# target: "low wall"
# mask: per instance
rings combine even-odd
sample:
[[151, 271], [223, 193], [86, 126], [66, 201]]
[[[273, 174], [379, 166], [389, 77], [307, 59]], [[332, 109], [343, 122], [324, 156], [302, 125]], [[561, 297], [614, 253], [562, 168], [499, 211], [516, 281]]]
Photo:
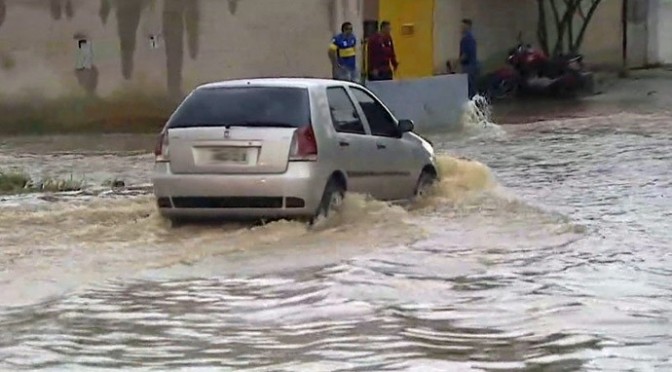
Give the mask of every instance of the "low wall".
[[367, 82], [366, 86], [382, 100], [399, 119], [410, 119], [414, 121], [418, 130], [422, 132], [454, 130], [459, 127], [462, 113], [468, 99], [467, 78], [465, 74], [453, 74], [417, 79]]

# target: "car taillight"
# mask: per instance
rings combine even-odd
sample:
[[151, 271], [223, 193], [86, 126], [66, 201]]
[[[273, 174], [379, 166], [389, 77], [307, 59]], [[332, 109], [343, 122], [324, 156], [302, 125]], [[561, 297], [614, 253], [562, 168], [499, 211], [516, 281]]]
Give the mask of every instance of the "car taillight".
[[168, 147], [169, 143], [168, 138], [167, 131], [163, 130], [160, 134], [157, 140], [155, 147], [154, 153], [156, 162], [169, 162], [168, 155]]
[[313, 161], [317, 160], [318, 151], [316, 137], [315, 139], [315, 134], [311, 125], [307, 125], [296, 130], [294, 134], [290, 156], [290, 161]]

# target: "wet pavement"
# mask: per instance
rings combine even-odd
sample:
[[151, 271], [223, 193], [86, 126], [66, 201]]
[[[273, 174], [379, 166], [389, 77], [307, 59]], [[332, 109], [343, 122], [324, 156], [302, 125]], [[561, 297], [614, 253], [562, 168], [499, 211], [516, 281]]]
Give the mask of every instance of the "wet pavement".
[[[83, 177], [90, 184], [90, 191], [62, 195], [5, 197], [0, 204], [0, 369], [95, 370], [104, 368], [178, 370], [293, 371], [483, 371], [672, 370], [672, 246], [672, 114], [619, 112], [598, 107], [577, 117], [517, 120], [512, 110], [500, 122], [520, 122], [509, 126], [468, 122], [462, 132], [431, 137], [440, 150], [443, 180], [433, 196], [408, 209], [350, 196], [343, 213], [318, 232], [291, 221], [259, 226], [191, 226], [174, 230], [156, 214], [148, 188], [153, 136], [114, 136], [3, 140], [0, 146], [0, 164], [40, 175]], [[112, 191], [100, 186], [109, 178], [120, 178], [135, 189]]]

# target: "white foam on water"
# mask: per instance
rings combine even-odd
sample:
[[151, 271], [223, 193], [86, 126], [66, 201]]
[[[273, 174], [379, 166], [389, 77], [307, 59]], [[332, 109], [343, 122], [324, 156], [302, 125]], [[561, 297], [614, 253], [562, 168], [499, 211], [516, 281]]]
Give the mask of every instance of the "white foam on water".
[[477, 94], [465, 104], [460, 124], [460, 132], [467, 136], [495, 138], [506, 135], [506, 131], [499, 125], [494, 122], [492, 116], [492, 107], [486, 98]]

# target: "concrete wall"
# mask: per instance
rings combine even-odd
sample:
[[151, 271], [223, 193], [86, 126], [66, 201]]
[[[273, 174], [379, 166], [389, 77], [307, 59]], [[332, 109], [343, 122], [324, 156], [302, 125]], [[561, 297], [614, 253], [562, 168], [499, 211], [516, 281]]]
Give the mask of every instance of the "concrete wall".
[[[89, 91], [101, 96], [109, 96], [114, 92], [132, 89], [178, 95], [203, 82], [238, 77], [271, 76], [331, 76], [326, 51], [328, 41], [342, 20], [360, 17], [360, 0], [321, 1], [305, 0], [0, 0], [0, 94], [16, 96], [19, 92], [54, 97]], [[79, 39], [86, 39], [92, 46], [91, 66], [75, 71], [79, 50]], [[359, 19], [353, 19], [354, 25], [360, 25]]]
[[367, 87], [379, 96], [384, 103], [388, 106], [399, 119], [410, 119], [414, 121], [418, 130], [422, 132], [443, 131], [453, 129], [460, 125], [461, 118], [468, 96], [466, 75], [456, 74], [409, 80], [367, 82]]
[[649, 22], [650, 15], [653, 13], [654, 7], [651, 7], [652, 2], [648, 0], [631, 0], [628, 2], [626, 15], [627, 27], [627, 38], [626, 55], [627, 65], [632, 68], [641, 67], [646, 66], [649, 62], [649, 54], [650, 36], [655, 36], [650, 33]]
[[621, 67], [623, 58], [622, 47], [623, 36], [622, 13], [622, 2], [615, 0], [606, 0], [601, 3], [588, 27], [581, 52], [586, 56], [586, 63], [608, 67]]
[[648, 64], [672, 64], [672, 0], [650, 0], [649, 5], [649, 9], [647, 22], [648, 40], [647, 60]]
[[657, 29], [658, 31], [658, 55], [657, 62], [664, 64], [672, 64], [672, 1], [668, 0], [660, 0], [661, 2], [658, 14], [659, 14], [659, 20]]

